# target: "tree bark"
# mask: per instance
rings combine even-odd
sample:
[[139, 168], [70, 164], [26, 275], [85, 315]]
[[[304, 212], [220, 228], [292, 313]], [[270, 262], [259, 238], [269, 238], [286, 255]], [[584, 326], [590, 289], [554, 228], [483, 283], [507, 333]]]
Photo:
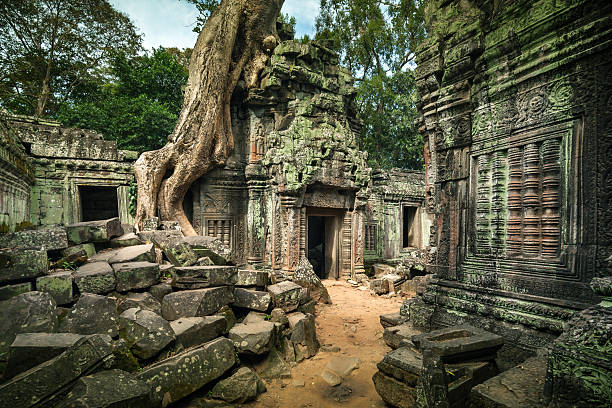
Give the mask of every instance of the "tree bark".
[[137, 210], [135, 224], [140, 227], [143, 220], [159, 215], [162, 220], [177, 220], [185, 235], [198, 235], [183, 212], [182, 203], [185, 195], [192, 183], [216, 166], [224, 164], [234, 147], [230, 113], [230, 100], [238, 81], [244, 78], [247, 88], [256, 86], [260, 73], [278, 40], [275, 24], [284, 0], [222, 0], [217, 10], [211, 15], [199, 35], [190, 60], [189, 77], [185, 92], [183, 106], [174, 130], [165, 146], [159, 150], [144, 152], [135, 163], [135, 174], [138, 186]]

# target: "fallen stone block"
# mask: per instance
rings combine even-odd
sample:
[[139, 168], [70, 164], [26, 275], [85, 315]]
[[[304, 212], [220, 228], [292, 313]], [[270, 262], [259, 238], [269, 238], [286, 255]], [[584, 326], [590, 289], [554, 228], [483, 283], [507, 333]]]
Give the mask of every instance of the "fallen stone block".
[[254, 286], [259, 287], [263, 287], [267, 286], [269, 282], [269, 278], [268, 273], [264, 271], [245, 269], [239, 269], [237, 272], [237, 279], [235, 285], [238, 286], [245, 287]]
[[67, 256], [61, 258], [55, 262], [50, 265], [52, 269], [73, 269], [87, 262], [89, 257], [85, 249], [81, 249], [80, 251], [74, 252]]
[[119, 318], [120, 329], [123, 336], [128, 343], [132, 348], [134, 354], [138, 357], [145, 360], [153, 357], [156, 355], [175, 339], [174, 331], [168, 322], [157, 314], [149, 310], [145, 310], [138, 308], [131, 308], [122, 313]]
[[142, 221], [142, 231], [154, 231], [158, 229], [160, 224], [160, 222], [159, 217], [152, 217]]
[[58, 326], [58, 322], [55, 302], [49, 294], [35, 291], [21, 294], [13, 297], [8, 300], [0, 302], [0, 361], [6, 360], [10, 345], [12, 344], [18, 334], [25, 333], [55, 332]]
[[160, 224], [159, 229], [164, 230], [172, 230], [181, 231], [181, 227], [178, 221], [171, 220], [173, 221], [161, 221]]
[[341, 357], [335, 357], [329, 360], [326, 366], [327, 369], [335, 373], [343, 378], [347, 378], [351, 373], [351, 372], [359, 367], [360, 360], [358, 357], [346, 356]]
[[255, 354], [259, 355], [267, 353], [274, 343], [275, 336], [276, 332], [274, 323], [265, 320], [261, 321], [251, 322], [247, 324], [241, 323], [236, 325], [230, 329], [228, 336], [233, 343], [238, 353]]
[[379, 319], [382, 327], [385, 328], [390, 327], [397, 326], [406, 322], [407, 318], [403, 316], [398, 312], [394, 313], [380, 315]]
[[111, 266], [106, 262], [93, 262], [81, 266], [73, 275], [74, 282], [81, 293], [105, 294], [115, 290], [116, 286], [116, 280], [114, 272]]
[[142, 231], [137, 234], [139, 238], [142, 242], [150, 242], [154, 243], [157, 247], [162, 248], [166, 246], [171, 242], [184, 239], [183, 234], [179, 231], [175, 230], [171, 230], [163, 231], [158, 230], [156, 231]]
[[194, 317], [212, 315], [222, 307], [233, 302], [233, 292], [232, 288], [225, 286], [220, 287], [174, 292], [167, 295], [163, 298], [162, 305], [162, 316], [167, 320], [175, 320], [182, 317]]
[[23, 333], [17, 335], [10, 347], [7, 366], [4, 376], [5, 380], [11, 378], [18, 374], [38, 365], [55, 357], [74, 345], [78, 341], [84, 337], [83, 335], [68, 333]]
[[255, 367], [258, 374], [263, 378], [267, 380], [286, 378], [291, 378], [291, 368], [288, 363], [284, 359], [282, 353], [273, 346], [264, 360]]
[[396, 269], [392, 266], [384, 264], [375, 264], [372, 266], [374, 273], [374, 275], [377, 277], [388, 274], [393, 274], [395, 270]]
[[[163, 299], [167, 294], [172, 293], [172, 287], [170, 284], [166, 283], [161, 283], [152, 286], [149, 288], [149, 292], [161, 303]], [[160, 267], [160, 272], [163, 276], [163, 272]]]
[[423, 363], [421, 354], [409, 347], [401, 347], [386, 354], [382, 361], [377, 364], [377, 368], [386, 375], [394, 378], [411, 387], [416, 387]]
[[267, 320], [267, 318], [266, 314], [254, 311], [250, 311], [247, 315], [242, 321], [243, 324], [248, 324], [254, 322], [263, 321]]
[[324, 370], [321, 374], [321, 376], [326, 383], [330, 386], [334, 387], [342, 383], [342, 377], [333, 372], [329, 370]]
[[0, 284], [16, 280], [35, 278], [46, 274], [48, 270], [48, 263], [46, 250], [41, 248], [35, 249], [30, 248], [28, 249], [4, 249], [0, 250]]
[[239, 307], [264, 312], [268, 310], [270, 306], [271, 301], [271, 297], [268, 292], [260, 291], [255, 291], [242, 288], [234, 288], [234, 300], [233, 307]]
[[119, 328], [116, 301], [112, 298], [95, 294], [87, 293], [83, 293], [73, 308], [61, 322], [58, 332], [64, 332], [82, 334], [105, 334], [115, 338], [119, 333]]
[[288, 320], [291, 331], [291, 341], [294, 345], [295, 348], [296, 360], [300, 361], [306, 358], [311, 358], [318, 352], [319, 344], [316, 334], [316, 329], [314, 317], [312, 314], [306, 315], [300, 312], [296, 312], [287, 315]]
[[20, 294], [32, 291], [32, 282], [25, 282], [21, 283], [10, 285], [0, 287], [0, 301], [8, 300], [9, 299]]
[[112, 355], [112, 350], [109, 339], [104, 336], [96, 335], [83, 337], [65, 351], [54, 358], [16, 376], [7, 382], [0, 386], [0, 395], [5, 406], [17, 408], [34, 406], [45, 403], [52, 407], [58, 404], [49, 401], [57, 391], [68, 386], [81, 376], [86, 375], [103, 365], [104, 361]]
[[383, 335], [383, 339], [387, 345], [393, 349], [399, 348], [401, 343], [404, 341], [410, 342], [412, 336], [418, 333], [418, 331], [414, 329], [411, 323], [406, 323], [396, 326], [391, 326], [384, 329]]
[[106, 220], [82, 222], [66, 226], [66, 231], [69, 244], [77, 244], [89, 242], [104, 242], [108, 241], [112, 238], [124, 234], [118, 217]]
[[280, 307], [286, 312], [290, 312], [296, 310], [299, 305], [301, 290], [302, 292], [302, 287], [290, 281], [284, 281], [277, 284], [268, 286], [267, 290], [271, 295], [274, 307]]
[[219, 315], [224, 317], [226, 322], [226, 327], [223, 333], [223, 334], [227, 334], [232, 327], [237, 323], [237, 319], [231, 307], [227, 305], [225, 305], [220, 308], [216, 313], [216, 315]]
[[211, 392], [211, 397], [221, 399], [231, 403], [240, 404], [255, 399], [258, 395], [266, 390], [265, 385], [259, 376], [248, 367], [241, 367], [231, 376], [217, 383], [213, 388]]
[[138, 245], [115, 249], [102, 252], [99, 253], [90, 258], [90, 262], [108, 262], [109, 264], [135, 262], [155, 262], [156, 258], [155, 252], [153, 244], [141, 244], [143, 245]]
[[231, 341], [225, 338], [221, 337], [194, 349], [189, 350], [148, 367], [138, 374], [137, 378], [147, 383], [151, 390], [150, 394], [153, 407], [164, 407], [188, 395], [221, 376], [235, 364], [234, 348]]
[[159, 265], [151, 262], [128, 262], [126, 263], [117, 263], [112, 265], [115, 274], [116, 282], [116, 290], [120, 292], [124, 292], [136, 289], [144, 289], [159, 283], [160, 281], [160, 274]]
[[412, 387], [401, 382], [391, 377], [386, 375], [379, 371], [378, 371], [371, 377], [377, 392], [385, 402], [391, 406], [399, 408], [412, 408], [418, 406], [416, 402], [417, 395], [416, 391], [416, 387]]
[[63, 271], [36, 278], [36, 291], [49, 293], [55, 301], [56, 305], [65, 305], [73, 302], [73, 279], [71, 271]]
[[270, 321], [274, 323], [278, 323], [284, 326], [288, 325], [289, 321], [286, 313], [280, 308], [276, 308], [271, 311], [270, 316], [271, 316]]
[[186, 242], [182, 239], [178, 240], [171, 241], [162, 247], [164, 254], [168, 259], [174, 266], [190, 266], [194, 265], [201, 256], [198, 256]]
[[208, 257], [217, 265], [225, 265], [230, 261], [231, 253], [230, 248], [222, 243], [218, 238], [206, 236], [191, 236], [185, 237], [184, 242], [187, 243], [198, 258], [203, 257]]
[[370, 289], [374, 294], [379, 295], [385, 294], [389, 292], [389, 281], [385, 279], [379, 278], [375, 279], [370, 280]]
[[124, 234], [119, 237], [111, 239], [110, 243], [112, 248], [118, 248], [134, 246], [143, 244], [140, 238], [135, 233], [131, 232], [130, 233]]
[[79, 254], [84, 251], [88, 257], [94, 256], [96, 254], [96, 250], [94, 244], [90, 243], [83, 243], [85, 244], [80, 244], [72, 246], [67, 248], [62, 251], [62, 255], [65, 257], [69, 257], [74, 254]]
[[207, 342], [216, 338], [222, 335], [226, 328], [226, 321], [224, 316], [216, 315], [201, 317], [187, 317], [174, 320], [170, 324], [175, 334], [178, 343], [187, 348]]
[[234, 266], [193, 266], [183, 267], [175, 266], [172, 273], [173, 278], [171, 283], [173, 287], [183, 289], [199, 289], [208, 287], [229, 285], [233, 285], [236, 281], [237, 268]]
[[307, 289], [310, 296], [315, 302], [322, 303], [331, 303], [331, 299], [327, 290], [317, 275], [316, 275], [312, 266], [306, 257], [302, 257], [300, 260], [292, 278], [293, 282]]
[[127, 310], [133, 308], [139, 308], [143, 310], [148, 310], [153, 312], [161, 316], [161, 303], [151, 294], [147, 292], [141, 292], [143, 293], [135, 292], [130, 292], [126, 297], [122, 297], [118, 299], [117, 304], [119, 313], [122, 313]]
[[46, 251], [60, 250], [68, 247], [68, 243], [66, 229], [60, 226], [54, 226], [33, 230], [28, 230], [4, 234], [0, 234], [0, 248], [42, 248]]
[[116, 369], [99, 372], [79, 378], [70, 392], [57, 408], [100, 408], [104, 407], [121, 408], [149, 408], [151, 403], [149, 395], [150, 390], [148, 385], [131, 374], [125, 371]]

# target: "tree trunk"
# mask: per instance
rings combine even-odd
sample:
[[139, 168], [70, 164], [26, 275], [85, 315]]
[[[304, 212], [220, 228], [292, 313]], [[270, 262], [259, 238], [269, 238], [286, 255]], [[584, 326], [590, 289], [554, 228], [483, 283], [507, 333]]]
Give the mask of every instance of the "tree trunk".
[[136, 225], [140, 227], [143, 220], [158, 215], [163, 220], [177, 220], [185, 235], [198, 235], [183, 212], [182, 202], [192, 183], [216, 166], [224, 164], [234, 147], [230, 113], [230, 99], [239, 79], [243, 78], [248, 88], [257, 85], [259, 75], [278, 40], [275, 24], [284, 0], [222, 0], [218, 8], [210, 17], [199, 35], [190, 60], [189, 77], [185, 92], [183, 106], [175, 128], [166, 145], [159, 150], [144, 152], [135, 163], [135, 174], [138, 186]]

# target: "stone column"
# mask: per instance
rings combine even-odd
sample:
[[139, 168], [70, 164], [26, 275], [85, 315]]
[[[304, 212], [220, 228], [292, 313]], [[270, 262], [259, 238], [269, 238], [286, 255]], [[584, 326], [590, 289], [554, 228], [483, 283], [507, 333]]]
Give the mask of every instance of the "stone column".
[[365, 223], [365, 203], [360, 200], [356, 200], [355, 204], [355, 208], [353, 212], [352, 227], [353, 257], [352, 277], [354, 278], [357, 273], [365, 273], [364, 262], [364, 245]]
[[293, 273], [297, 267], [299, 261], [301, 245], [301, 234], [302, 230], [301, 225], [302, 212], [300, 207], [297, 206], [297, 198], [293, 196], [281, 196], [281, 204], [285, 218], [285, 226], [286, 230], [284, 235], [285, 239], [284, 245], [285, 261], [283, 271], [289, 274]]
[[262, 262], [265, 249], [265, 216], [266, 210], [264, 200], [264, 192], [266, 185], [265, 176], [261, 167], [259, 164], [249, 164], [245, 170], [245, 174], [247, 178], [248, 194], [247, 221], [247, 262], [251, 264]]

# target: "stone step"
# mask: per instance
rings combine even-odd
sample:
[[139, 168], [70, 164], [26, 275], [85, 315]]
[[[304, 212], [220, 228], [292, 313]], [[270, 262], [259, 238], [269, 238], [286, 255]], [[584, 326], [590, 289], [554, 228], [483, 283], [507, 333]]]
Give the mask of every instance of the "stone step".
[[387, 345], [393, 349], [397, 349], [404, 342], [408, 344], [412, 344], [410, 340], [413, 335], [420, 333], [418, 330], [414, 329], [411, 323], [404, 323], [397, 326], [391, 326], [384, 329], [383, 335], [383, 339]]

